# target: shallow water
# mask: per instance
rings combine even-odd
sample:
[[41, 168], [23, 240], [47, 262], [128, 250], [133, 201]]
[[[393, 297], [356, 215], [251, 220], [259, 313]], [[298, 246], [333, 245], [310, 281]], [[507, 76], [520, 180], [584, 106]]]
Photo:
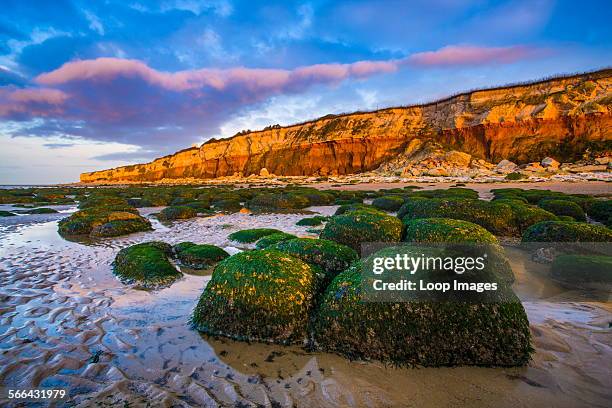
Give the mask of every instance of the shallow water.
[[[230, 233], [245, 228], [272, 227], [301, 236], [313, 236], [294, 224], [305, 215], [295, 214], [252, 215], [239, 213], [175, 222], [169, 225], [153, 223], [155, 230], [112, 239], [102, 239], [85, 243], [65, 241], [57, 233], [57, 221], [66, 214], [32, 215], [0, 219], [0, 384], [15, 387], [67, 387], [71, 396], [70, 405], [89, 406], [95, 402], [113, 404], [127, 401], [136, 407], [149, 400], [156, 406], [330, 406], [335, 407], [454, 406], [607, 406], [612, 396], [612, 336], [610, 303], [557, 301], [567, 291], [542, 275], [533, 275], [516, 256], [517, 283], [515, 289], [524, 302], [531, 323], [536, 352], [529, 367], [508, 369], [470, 367], [409, 369], [388, 367], [376, 362], [352, 362], [332, 354], [306, 352], [299, 347], [239, 343], [225, 339], [208, 338], [189, 328], [187, 319], [211, 275], [190, 273], [167, 289], [143, 292], [123, 285], [111, 274], [111, 263], [120, 248], [147, 240], [162, 240], [169, 243], [188, 241], [216, 244], [233, 253], [253, 246], [237, 246], [226, 238]], [[308, 209], [326, 215], [334, 213], [335, 207], [316, 207]], [[140, 209], [145, 216], [154, 213], [159, 208]]]

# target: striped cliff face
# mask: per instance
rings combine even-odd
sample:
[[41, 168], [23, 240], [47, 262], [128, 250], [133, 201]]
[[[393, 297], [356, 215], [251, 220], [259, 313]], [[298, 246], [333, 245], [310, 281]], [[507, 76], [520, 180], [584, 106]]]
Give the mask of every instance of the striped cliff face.
[[212, 140], [197, 148], [192, 148], [146, 163], [81, 174], [81, 182], [144, 182], [176, 178], [212, 178], [224, 176], [257, 174], [265, 167], [271, 174], [287, 176], [306, 175], [342, 175], [372, 170], [404, 153], [411, 142], [433, 140], [450, 149], [462, 151], [492, 162], [508, 159], [519, 163], [539, 160], [548, 155], [563, 160], [577, 160], [585, 150], [609, 152], [612, 147], [612, 70], [603, 70], [594, 73], [556, 78], [529, 84], [469, 92], [424, 105], [382, 109], [374, 112], [360, 112], [342, 115], [331, 115], [305, 123], [240, 134], [228, 139]]

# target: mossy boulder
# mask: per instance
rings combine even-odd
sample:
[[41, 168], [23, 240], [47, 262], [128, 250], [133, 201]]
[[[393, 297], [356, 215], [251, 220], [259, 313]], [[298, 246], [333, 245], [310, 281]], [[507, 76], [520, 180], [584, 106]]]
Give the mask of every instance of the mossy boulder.
[[411, 212], [414, 207], [416, 202], [423, 201], [427, 201], [430, 199], [423, 197], [409, 197], [405, 199], [404, 203], [399, 209], [397, 213], [397, 218], [402, 219], [411, 213]]
[[300, 194], [308, 199], [310, 206], [325, 206], [333, 204], [336, 198], [334, 194], [328, 192], [322, 191], [311, 191], [305, 191]]
[[546, 199], [541, 201], [538, 205], [543, 209], [552, 213], [558, 216], [569, 216], [578, 221], [586, 221], [586, 217], [584, 212], [582, 208], [577, 204], [571, 201], [566, 200], [550, 199]]
[[242, 210], [242, 205], [239, 200], [231, 199], [224, 199], [226, 200], [221, 200], [213, 202], [213, 206], [214, 210], [225, 212], [236, 212]]
[[499, 285], [498, 301], [469, 302], [453, 301], [435, 301], [423, 300], [416, 297], [412, 300], [400, 302], [367, 302], [362, 285], [362, 274], [363, 262], [359, 261], [336, 277], [326, 289], [314, 323], [314, 338], [322, 350], [340, 353], [351, 358], [373, 359], [403, 365], [438, 366], [472, 365], [487, 366], [523, 366], [529, 361], [531, 352], [529, 324], [524, 308], [509, 286]]
[[405, 227], [404, 242], [427, 243], [488, 243], [495, 244], [499, 242], [496, 237], [484, 228], [476, 224], [467, 221], [444, 218], [428, 218], [414, 219], [406, 218], [404, 222]]
[[9, 211], [0, 210], [0, 217], [7, 217], [16, 216], [18, 215], [14, 213]]
[[412, 219], [423, 218], [450, 218], [468, 221], [479, 225], [485, 228], [490, 232], [496, 235], [516, 235], [518, 232], [518, 228], [513, 222], [513, 212], [511, 207], [505, 204], [469, 199], [455, 199], [451, 200], [441, 199], [430, 199], [421, 201], [407, 202], [405, 210], [407, 214], [404, 218]]
[[193, 209], [198, 213], [208, 214], [212, 214], [214, 212], [210, 209], [210, 205], [208, 202], [198, 201], [192, 201], [184, 204], [182, 205], [188, 207], [189, 207]]
[[398, 242], [401, 240], [403, 227], [401, 221], [395, 217], [379, 212], [358, 210], [331, 217], [320, 235], [320, 239], [328, 239], [350, 247], [360, 253], [362, 243], [375, 242]]
[[130, 206], [125, 198], [114, 196], [99, 196], [95, 195], [87, 198], [79, 203], [79, 208], [84, 209], [98, 207], [104, 207], [118, 209], [129, 207]]
[[529, 227], [539, 222], [548, 221], [553, 221], [559, 219], [554, 214], [534, 205], [527, 204], [520, 200], [510, 199], [500, 199], [493, 202], [507, 205], [512, 209], [513, 217], [511, 221], [515, 226], [519, 234], [525, 231]]
[[370, 205], [365, 204], [361, 203], [357, 203], [355, 204], [348, 204], [342, 205], [336, 209], [334, 215], [340, 215], [344, 214], [348, 212], [359, 210], [360, 211], [364, 211], [377, 213], [385, 215], [387, 214], [383, 211]]
[[174, 252], [176, 254], [189, 248], [198, 245], [190, 241], [185, 241], [174, 245], [172, 248], [172, 249]]
[[195, 244], [191, 242], [185, 242], [177, 244], [173, 248], [174, 252], [182, 265], [195, 269], [207, 269], [212, 267], [222, 260], [230, 256], [225, 250], [214, 245], [204, 244]]
[[94, 237], [111, 237], [129, 234], [135, 232], [151, 230], [151, 225], [149, 221], [137, 214], [137, 210], [133, 209], [136, 213], [125, 211], [117, 211], [113, 209], [104, 207], [93, 207], [75, 212], [70, 216], [61, 220], [58, 224], [58, 230], [61, 235], [71, 236], [74, 235], [88, 235]]
[[171, 206], [164, 208], [158, 215], [159, 220], [173, 220], [186, 219], [193, 218], [197, 216], [197, 210], [191, 207], [187, 206]]
[[253, 229], [247, 229], [238, 231], [233, 233], [228, 236], [229, 239], [240, 243], [253, 243], [266, 236], [277, 233], [282, 233], [282, 231], [276, 229], [268, 228], [257, 228]]
[[220, 262], [215, 268], [211, 278], [199, 300], [192, 317], [192, 324], [198, 330], [208, 334], [229, 337], [237, 340], [271, 342], [284, 344], [300, 343], [306, 338], [310, 314], [318, 286], [317, 272], [314, 267], [301, 260], [281, 252], [270, 250], [256, 250], [236, 254]]
[[270, 247], [270, 249], [276, 250], [298, 258], [310, 264], [318, 265], [325, 273], [326, 280], [329, 281], [342, 271], [346, 270], [351, 264], [358, 260], [359, 256], [355, 250], [347, 246], [328, 240], [322, 239], [298, 238], [280, 242]]
[[301, 209], [309, 206], [310, 202], [308, 198], [303, 195], [296, 193], [263, 193], [255, 196], [247, 203], [247, 207], [252, 210], [264, 211], [281, 210], [288, 210]]
[[554, 278], [565, 283], [573, 285], [580, 286], [591, 283], [597, 283], [612, 284], [612, 257], [601, 255], [561, 255], [556, 257], [551, 266], [551, 273]]
[[297, 238], [295, 235], [282, 232], [271, 234], [263, 237], [256, 242], [256, 249], [262, 249], [267, 248], [272, 245], [280, 242]]
[[612, 230], [603, 226], [578, 222], [556, 221], [544, 221], [536, 224], [528, 228], [522, 236], [522, 242], [612, 242]]
[[373, 199], [372, 206], [378, 209], [385, 211], [398, 211], [400, 207], [404, 204], [404, 198], [397, 196], [384, 196]]
[[325, 222], [330, 218], [326, 216], [315, 216], [311, 217], [303, 218], [296, 223], [297, 226], [316, 226], [320, 225]]
[[596, 200], [592, 202], [587, 211], [588, 215], [595, 220], [603, 223], [609, 226], [612, 226], [609, 222], [612, 217], [612, 200]]
[[134, 245], [121, 249], [114, 260], [113, 267], [114, 274], [118, 276], [121, 281], [125, 283], [136, 284], [141, 287], [148, 288], [152, 288], [169, 285], [183, 275], [172, 265], [168, 258], [172, 255], [172, 248], [169, 244], [154, 241]]

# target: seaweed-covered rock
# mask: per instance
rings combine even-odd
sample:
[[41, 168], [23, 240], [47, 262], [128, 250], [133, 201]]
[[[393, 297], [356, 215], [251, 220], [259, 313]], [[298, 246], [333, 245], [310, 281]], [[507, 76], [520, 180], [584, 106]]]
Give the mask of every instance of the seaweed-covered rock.
[[172, 264], [168, 258], [171, 254], [172, 248], [169, 244], [154, 241], [134, 245], [121, 249], [114, 260], [113, 267], [113, 272], [125, 283], [134, 283], [141, 287], [152, 288], [168, 285], [179, 279], [182, 275]]
[[127, 200], [121, 197], [113, 196], [100, 196], [96, 195], [87, 198], [79, 203], [79, 209], [84, 209], [98, 207], [104, 207], [116, 209], [130, 208], [130, 206], [127, 201]]
[[116, 211], [111, 208], [101, 207], [90, 207], [76, 212], [68, 217], [61, 220], [58, 224], [58, 230], [61, 235], [89, 235], [93, 237], [109, 237], [118, 236], [140, 231], [146, 231], [151, 229], [151, 225], [149, 221], [137, 214], [137, 210], [133, 209], [136, 213], [125, 211]]
[[258, 228], [254, 229], [247, 229], [238, 231], [233, 233], [228, 236], [229, 239], [240, 243], [253, 243], [265, 236], [277, 233], [282, 233], [282, 231], [276, 229], [268, 228]]
[[539, 222], [548, 221], [553, 221], [558, 219], [554, 214], [534, 205], [527, 204], [520, 200], [514, 199], [500, 199], [495, 201], [495, 203], [508, 205], [512, 209], [513, 217], [511, 221], [516, 227], [519, 233], [523, 232], [529, 227]]
[[355, 210], [371, 212], [387, 215], [385, 212], [370, 205], [365, 204], [361, 203], [357, 203], [355, 204], [346, 204], [342, 205], [336, 209], [334, 215], [341, 215], [351, 211], [357, 211]]
[[414, 207], [416, 202], [423, 201], [427, 201], [430, 199], [423, 197], [409, 197], [405, 199], [404, 203], [399, 209], [397, 213], [397, 218], [402, 219], [411, 213], [411, 212]]
[[296, 223], [297, 226], [316, 226], [320, 225], [325, 222], [330, 218], [326, 216], [315, 216], [311, 217], [303, 218]]
[[301, 260], [280, 252], [271, 250], [255, 250], [236, 254], [224, 260], [217, 265], [193, 313], [192, 324], [197, 330], [213, 335], [225, 336], [239, 340], [271, 342], [284, 344], [301, 342], [306, 338], [309, 316], [317, 290], [317, 274], [316, 269]]
[[578, 221], [586, 221], [586, 217], [584, 212], [582, 208], [577, 204], [571, 201], [565, 200], [550, 199], [546, 199], [541, 201], [538, 205], [543, 209], [552, 213], [558, 216], [569, 216]]
[[612, 217], [612, 200], [596, 200], [591, 203], [587, 211], [588, 215], [595, 220], [603, 223], [611, 227], [612, 227], [612, 224], [609, 223], [609, 221]]
[[185, 241], [174, 245], [172, 248], [172, 249], [176, 255], [177, 254], [189, 248], [198, 245], [190, 241]]
[[241, 210], [242, 208], [240, 201], [232, 199], [227, 199], [225, 200], [221, 200], [213, 202], [213, 208], [218, 211], [229, 212], [236, 212]]
[[544, 221], [536, 224], [528, 228], [522, 236], [522, 242], [612, 242], [612, 230], [606, 227], [578, 222], [554, 221]]
[[381, 210], [388, 211], [398, 211], [400, 207], [404, 204], [404, 198], [397, 196], [384, 196], [373, 199], [372, 206]]
[[568, 284], [579, 286], [591, 283], [599, 283], [612, 284], [612, 257], [600, 255], [561, 255], [556, 257], [551, 266], [551, 273], [554, 278]]
[[321, 239], [328, 239], [348, 246], [359, 252], [361, 251], [361, 243], [368, 242], [400, 242], [402, 234], [402, 222], [395, 217], [379, 212], [358, 210], [356, 211], [351, 211], [342, 215], [333, 216], [327, 223], [320, 236]]
[[364, 302], [365, 293], [362, 288], [362, 274], [363, 262], [359, 261], [336, 277], [326, 289], [314, 323], [315, 340], [322, 350], [337, 352], [352, 358], [368, 358], [405, 365], [440, 366], [467, 365], [504, 366], [521, 366], [529, 361], [531, 350], [529, 324], [524, 308], [509, 286], [499, 285], [499, 300], [494, 302], [428, 301], [417, 298], [403, 302]]
[[14, 213], [9, 211], [0, 210], [0, 217], [7, 217], [16, 216], [18, 215]]
[[179, 261], [184, 265], [190, 268], [197, 269], [206, 269], [212, 267], [222, 260], [230, 256], [225, 250], [214, 245], [204, 244], [195, 244], [191, 242], [183, 242], [174, 246], [173, 249], [176, 254]]
[[481, 226], [467, 221], [444, 218], [430, 218], [412, 219], [406, 218], [404, 222], [405, 228], [404, 241], [408, 242], [425, 243], [489, 243], [494, 244], [498, 242], [496, 237]]
[[292, 239], [297, 238], [295, 235], [282, 232], [271, 234], [263, 237], [256, 242], [256, 249], [264, 249], [276, 243]]
[[158, 214], [158, 218], [162, 220], [170, 220], [187, 219], [192, 218], [197, 216], [197, 211], [191, 207], [185, 206], [170, 206], [165, 208]]
[[208, 214], [212, 214], [214, 212], [210, 209], [210, 205], [208, 202], [202, 201], [189, 201], [191, 202], [184, 203], [183, 206], [189, 207], [193, 209], [198, 213]]
[[310, 206], [310, 201], [303, 195], [295, 193], [263, 193], [255, 196], [246, 204], [249, 209], [262, 211], [275, 210], [285, 210], [300, 209]]
[[323, 191], [311, 190], [301, 192], [301, 195], [308, 199], [311, 206], [323, 206], [330, 205], [334, 202], [336, 197], [331, 193]]
[[301, 259], [307, 263], [319, 266], [325, 273], [327, 280], [331, 280], [340, 272], [346, 269], [359, 258], [357, 252], [349, 247], [329, 240], [321, 239], [300, 238], [283, 241], [272, 246], [271, 249], [286, 253], [297, 258]]
[[405, 210], [407, 214], [404, 218], [412, 219], [423, 218], [450, 218], [468, 221], [479, 225], [496, 235], [516, 235], [518, 232], [518, 228], [513, 222], [513, 212], [511, 207], [505, 204], [469, 199], [455, 199], [451, 200], [437, 199], [430, 199], [421, 201], [407, 202], [405, 206]]

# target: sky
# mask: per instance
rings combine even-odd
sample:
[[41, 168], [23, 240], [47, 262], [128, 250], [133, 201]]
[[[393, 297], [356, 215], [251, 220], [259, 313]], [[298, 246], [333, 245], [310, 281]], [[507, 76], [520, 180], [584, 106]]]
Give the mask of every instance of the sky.
[[165, 0], [157, 2], [124, 0], [88, 1], [66, 0], [2, 0], [0, 19], [0, 184], [42, 184], [78, 181], [79, 173], [147, 161], [211, 139], [229, 137], [244, 129], [259, 129], [272, 124], [286, 125], [330, 114], [431, 101], [460, 91], [612, 66], [612, 9], [608, 1], [486, 1], [482, 0], [344, 1], [323, 0], [303, 1]]

